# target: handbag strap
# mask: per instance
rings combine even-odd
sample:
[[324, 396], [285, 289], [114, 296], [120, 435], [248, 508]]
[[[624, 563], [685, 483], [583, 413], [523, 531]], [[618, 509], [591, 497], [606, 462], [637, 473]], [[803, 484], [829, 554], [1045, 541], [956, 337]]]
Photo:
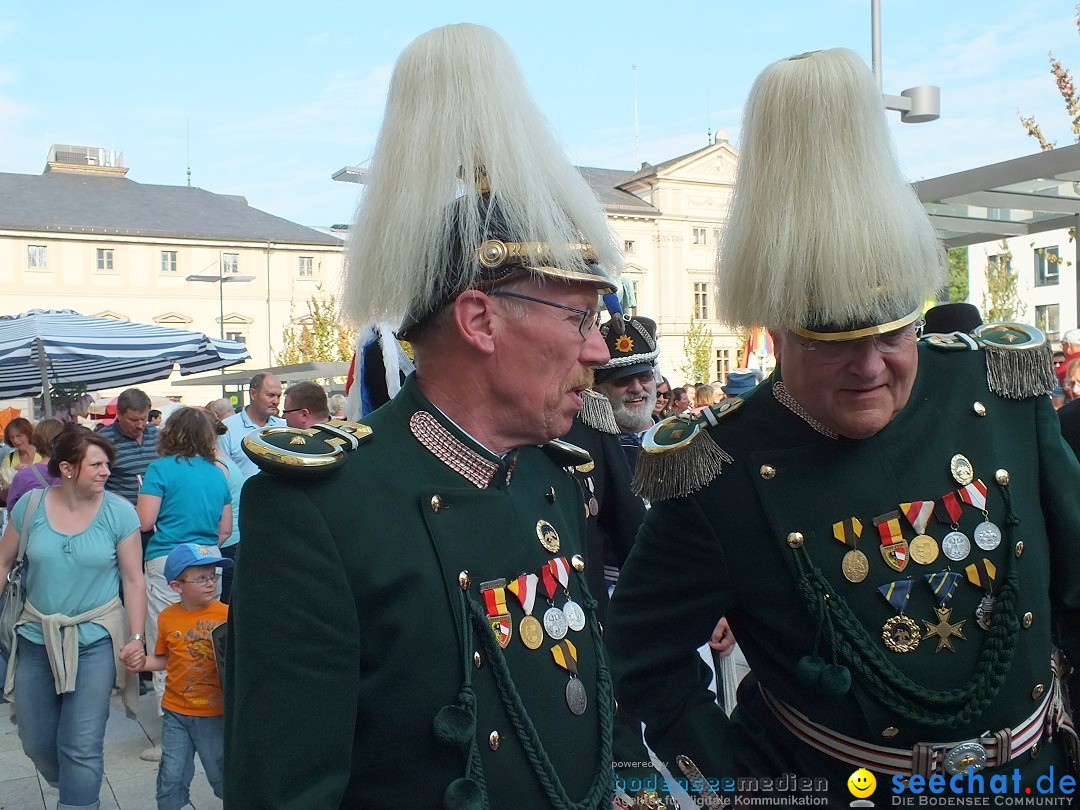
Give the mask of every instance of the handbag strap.
[[37, 464], [31, 464], [30, 467], [38, 481], [41, 483], [42, 487], [46, 488], [50, 486], [48, 482], [43, 475]]
[[16, 560], [16, 565], [21, 565], [25, 557], [25, 553], [28, 540], [28, 532], [31, 521], [34, 515], [44, 501], [44, 497], [47, 490], [39, 489], [35, 489], [28, 494], [27, 510], [24, 514], [20, 534], [18, 554]]

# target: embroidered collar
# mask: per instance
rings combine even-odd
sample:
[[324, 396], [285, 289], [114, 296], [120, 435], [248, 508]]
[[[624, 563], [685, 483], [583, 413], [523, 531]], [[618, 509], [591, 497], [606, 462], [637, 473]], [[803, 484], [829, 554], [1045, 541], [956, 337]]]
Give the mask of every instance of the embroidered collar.
[[418, 441], [445, 465], [459, 474], [479, 489], [487, 488], [501, 467], [499, 463], [485, 457], [469, 447], [438, 421], [436, 417], [427, 411], [419, 410], [412, 414], [409, 420], [410, 431]]
[[806, 422], [809, 426], [822, 435], [834, 440], [839, 438], [839, 434], [821, 423], [809, 414], [787, 390], [783, 382], [779, 380], [773, 383], [772, 392], [776, 400], [786, 407], [797, 416]]

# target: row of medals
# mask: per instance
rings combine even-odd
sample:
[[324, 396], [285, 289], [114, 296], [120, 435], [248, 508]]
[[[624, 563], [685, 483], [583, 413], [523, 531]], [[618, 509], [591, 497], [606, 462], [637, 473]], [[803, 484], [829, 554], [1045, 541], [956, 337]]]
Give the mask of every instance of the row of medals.
[[[857, 549], [851, 549], [843, 557], [841, 566], [844, 577], [852, 583], [860, 583], [868, 577], [870, 565], [865, 553]], [[909, 551], [912, 562], [922, 565], [930, 565], [939, 557], [938, 541], [926, 534], [918, 534], [909, 543]], [[957, 562], [964, 560], [971, 551], [971, 542], [963, 532], [955, 528], [942, 538], [940, 550], [948, 559]], [[1000, 545], [1002, 533], [999, 527], [987, 519], [977, 525], [972, 534], [977, 546], [984, 551], [992, 551]], [[950, 458], [950, 472], [954, 480], [963, 487], [975, 480], [973, 467], [968, 459], [960, 453]], [[885, 627], [886, 646], [894, 652], [910, 652], [918, 646], [917, 632], [906, 642], [889, 642], [890, 631], [900, 618], [906, 627], [912, 621], [905, 616], [889, 618]], [[990, 630], [990, 619], [994, 606], [994, 597], [988, 593], [983, 596], [976, 610], [976, 623], [984, 630]], [[939, 622], [943, 618], [939, 613]]]
[[[910, 558], [913, 562], [923, 565], [932, 564], [939, 556], [938, 542], [928, 534], [918, 534], [909, 543]], [[851, 549], [843, 557], [841, 566], [844, 577], [853, 583], [862, 582], [869, 573], [869, 560], [862, 550]], [[941, 551], [948, 559], [958, 562], [964, 560], [971, 551], [971, 542], [965, 534], [957, 529], [946, 534], [941, 540]], [[976, 526], [973, 535], [976, 544], [981, 550], [992, 551], [1000, 545], [1002, 533], [998, 526], [989, 520], [985, 520]], [[965, 486], [975, 480], [970, 462], [963, 456], [958, 454], [951, 459], [950, 468], [955, 481]]]
[[[567, 637], [569, 629], [579, 633], [586, 627], [586, 616], [581, 606], [572, 599], [567, 589], [567, 602], [560, 608], [552, 603], [544, 613], [542, 624], [529, 612], [519, 622], [519, 633], [523, 644], [530, 650], [539, 649], [543, 643], [545, 632], [553, 641], [560, 641]], [[580, 716], [587, 710], [587, 694], [580, 678], [572, 674], [566, 688], [566, 702], [571, 712]], [[536, 524], [537, 537], [544, 548], [554, 554], [560, 550], [560, 538], [555, 528], [548, 522], [541, 519]], [[575, 556], [573, 567], [577, 568], [584, 562]], [[503, 642], [495, 635], [501, 646]]]

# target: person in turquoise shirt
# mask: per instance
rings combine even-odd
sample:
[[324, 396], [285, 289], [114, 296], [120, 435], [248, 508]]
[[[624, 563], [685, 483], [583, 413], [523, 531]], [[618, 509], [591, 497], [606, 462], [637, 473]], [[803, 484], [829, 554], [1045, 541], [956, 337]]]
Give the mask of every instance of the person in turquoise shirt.
[[[160, 431], [159, 446], [162, 456], [148, 467], [136, 506], [143, 531], [156, 528], [145, 553], [145, 570], [148, 600], [147, 633], [156, 639], [158, 615], [164, 608], [178, 601], [178, 595], [170, 587], [163, 574], [164, 562], [171, 549], [184, 542], [218, 546], [227, 539], [233, 530], [232, 501], [228, 483], [222, 469], [216, 462], [216, 434], [210, 422], [201, 410], [185, 407], [174, 412]], [[164, 691], [163, 673], [154, 673], [155, 691], [160, 698]]]

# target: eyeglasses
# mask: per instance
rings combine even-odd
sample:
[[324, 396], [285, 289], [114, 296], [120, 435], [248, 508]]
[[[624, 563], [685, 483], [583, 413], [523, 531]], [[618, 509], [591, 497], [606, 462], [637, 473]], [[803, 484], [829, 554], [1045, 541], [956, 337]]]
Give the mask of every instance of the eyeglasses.
[[194, 579], [179, 579], [178, 581], [205, 587], [208, 584], [215, 583], [219, 580], [221, 575], [218, 573], [207, 575], [201, 575]]
[[532, 296], [504, 290], [493, 290], [488, 295], [509, 297], [541, 304], [571, 312], [582, 316], [577, 330], [583, 339], [587, 339], [589, 335], [600, 324], [600, 314], [598, 310], [592, 309], [583, 310]]
[[896, 354], [906, 347], [912, 338], [916, 336], [922, 325], [920, 320], [901, 329], [881, 335], [874, 335], [855, 340], [843, 341], [823, 341], [817, 340], [799, 341], [798, 344], [801, 349], [815, 354], [815, 359], [824, 364], [844, 362], [851, 359], [864, 346], [869, 344], [881, 354], [886, 355]]
[[656, 394], [657, 398], [661, 398], [670, 399], [670, 391], [657, 391]]
[[282, 414], [287, 414], [300, 411], [307, 410], [306, 408], [300, 408], [286, 409], [282, 411]]

